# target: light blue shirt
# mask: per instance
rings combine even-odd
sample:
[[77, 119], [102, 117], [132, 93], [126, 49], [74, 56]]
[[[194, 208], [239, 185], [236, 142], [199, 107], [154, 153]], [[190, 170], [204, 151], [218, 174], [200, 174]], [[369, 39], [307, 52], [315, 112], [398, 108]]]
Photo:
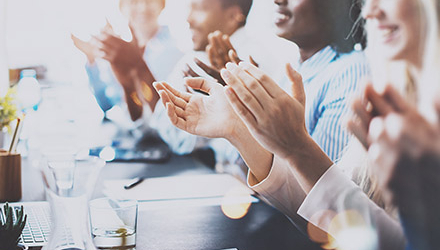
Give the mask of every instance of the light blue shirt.
[[[363, 52], [359, 51], [353, 51], [349, 53], [340, 54], [329, 46], [327, 46], [302, 63], [299, 63], [297, 70], [302, 76], [306, 96], [305, 117], [306, 127], [309, 133], [312, 137], [329, 157], [334, 161], [340, 158], [341, 154], [348, 142], [350, 134], [346, 129], [343, 121], [349, 111], [350, 101], [352, 97], [358, 95], [362, 80], [370, 74], [368, 63]], [[291, 83], [287, 79], [280, 85], [286, 92], [291, 93]]]
[[[167, 26], [161, 26], [155, 36], [151, 39], [147, 43], [143, 57], [145, 61], [156, 80], [166, 80], [183, 54], [177, 47], [176, 43], [172, 37]], [[106, 62], [103, 64], [87, 64], [86, 69], [89, 79], [90, 85], [92, 88], [96, 99], [99, 105], [104, 112], [119, 104], [123, 101], [123, 90], [114, 75], [109, 64]]]

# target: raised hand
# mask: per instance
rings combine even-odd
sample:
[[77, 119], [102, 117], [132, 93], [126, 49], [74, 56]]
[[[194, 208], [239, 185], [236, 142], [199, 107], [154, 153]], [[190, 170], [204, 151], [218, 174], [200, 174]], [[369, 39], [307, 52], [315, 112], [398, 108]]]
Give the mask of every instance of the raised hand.
[[95, 58], [97, 57], [98, 47], [97, 49], [97, 44], [93, 43], [93, 40], [88, 41], [84, 41], [75, 36], [76, 35], [71, 34], [71, 38], [76, 48], [77, 48], [86, 55], [87, 59], [91, 65], [92, 64], [95, 62]]
[[368, 83], [364, 89], [362, 98], [353, 99], [352, 108], [355, 117], [348, 121], [348, 129], [356, 136], [366, 149], [368, 149], [371, 143], [368, 137], [368, 131], [372, 119], [377, 116], [384, 116], [393, 111], [399, 111], [405, 108], [402, 103], [397, 104], [395, 100], [399, 99], [399, 95], [391, 86], [387, 86], [383, 94], [379, 94], [374, 88], [372, 84]]
[[[407, 103], [405, 99], [391, 86], [387, 86], [382, 94], [374, 93], [374, 101], [370, 101], [372, 109], [376, 110], [375, 115], [370, 115], [372, 118], [367, 126], [364, 123], [363, 128], [368, 127], [368, 132], [362, 131], [367, 134], [367, 141], [369, 142], [368, 151], [369, 156], [372, 161], [379, 185], [384, 189], [389, 188], [396, 190], [404, 188], [400, 185], [404, 185], [406, 190], [415, 181], [408, 180], [416, 176], [409, 174], [423, 169], [427, 170], [429, 166], [437, 166], [440, 162], [440, 125], [429, 122], [418, 112], [416, 108]], [[438, 118], [440, 118], [440, 105], [436, 104]]]
[[224, 94], [223, 87], [217, 83], [201, 78], [188, 78], [184, 80], [188, 86], [194, 89], [202, 91], [209, 94], [208, 96], [197, 94], [192, 94], [179, 91], [173, 88], [168, 84], [164, 82], [158, 83], [154, 83], [154, 87], [158, 92], [167, 110], [168, 115], [173, 125], [192, 134], [213, 138], [221, 137], [227, 139], [233, 136], [234, 130], [241, 122], [236, 115], [230, 106]]
[[242, 63], [238, 66], [228, 62], [226, 70], [222, 70], [222, 75], [228, 85], [226, 88], [226, 93], [229, 101], [233, 108], [246, 125], [256, 139], [268, 150], [273, 153], [282, 157], [287, 157], [293, 151], [300, 146], [309, 136], [305, 127], [304, 114], [305, 96], [301, 76], [288, 65], [286, 68], [288, 76], [292, 83], [293, 97], [284, 92], [274, 81], [258, 68], [248, 63]]
[[133, 38], [130, 42], [125, 41], [111, 32], [102, 32], [100, 36], [96, 38], [100, 43], [100, 47], [99, 48], [103, 55], [102, 57], [110, 62], [113, 66], [117, 68], [119, 72], [128, 73], [132, 69], [137, 67], [143, 60], [143, 54], [145, 47], [139, 46], [138, 41], [136, 37], [134, 32], [130, 26]]

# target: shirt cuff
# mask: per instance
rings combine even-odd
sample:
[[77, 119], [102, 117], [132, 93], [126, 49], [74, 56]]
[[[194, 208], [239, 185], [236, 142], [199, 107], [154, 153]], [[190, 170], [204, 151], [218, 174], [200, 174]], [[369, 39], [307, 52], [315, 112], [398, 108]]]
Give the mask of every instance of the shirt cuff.
[[248, 169], [247, 184], [248, 186], [256, 192], [264, 196], [269, 195], [276, 192], [276, 191], [280, 189], [281, 185], [286, 181], [284, 179], [286, 175], [286, 168], [285, 166], [277, 165], [273, 165], [267, 177], [258, 183], [254, 185], [249, 184], [252, 182], [253, 183], [257, 182], [257, 181], [252, 173]]
[[339, 197], [350, 189], [360, 189], [356, 184], [341, 171], [337, 165], [332, 165], [320, 178], [306, 197], [298, 210], [298, 214], [305, 219], [321, 229], [326, 229], [334, 216], [320, 216], [329, 211], [333, 212], [337, 212], [339, 211], [338, 207]]

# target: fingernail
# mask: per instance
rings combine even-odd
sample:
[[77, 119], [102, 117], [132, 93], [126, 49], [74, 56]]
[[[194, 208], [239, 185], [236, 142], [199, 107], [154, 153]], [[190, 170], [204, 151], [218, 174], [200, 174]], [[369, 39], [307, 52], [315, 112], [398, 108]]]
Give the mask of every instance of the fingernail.
[[228, 62], [226, 65], [226, 69], [231, 70], [235, 69], [237, 67], [234, 63]]
[[222, 69], [221, 71], [221, 75], [226, 81], [226, 79], [230, 79], [231, 78], [231, 74], [228, 70], [224, 69]]

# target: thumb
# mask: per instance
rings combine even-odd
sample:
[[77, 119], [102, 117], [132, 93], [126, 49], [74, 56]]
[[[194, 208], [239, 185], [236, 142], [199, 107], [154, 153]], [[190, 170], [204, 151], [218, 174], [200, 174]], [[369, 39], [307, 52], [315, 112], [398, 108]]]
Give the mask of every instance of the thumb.
[[186, 78], [185, 81], [186, 85], [196, 90], [200, 90], [209, 94], [217, 87], [221, 87], [222, 86], [217, 83], [214, 83], [207, 80], [203, 78], [199, 77], [195, 78]]
[[130, 22], [129, 27], [130, 31], [132, 35], [132, 39], [131, 43], [137, 45], [135, 46], [139, 46], [137, 37], [135, 33], [134, 29], [131, 23]]
[[300, 102], [304, 107], [306, 98], [303, 84], [302, 77], [298, 72], [294, 70], [290, 64], [289, 62], [287, 65], [286, 63], [286, 72], [289, 79], [292, 83], [292, 96], [299, 102]]

